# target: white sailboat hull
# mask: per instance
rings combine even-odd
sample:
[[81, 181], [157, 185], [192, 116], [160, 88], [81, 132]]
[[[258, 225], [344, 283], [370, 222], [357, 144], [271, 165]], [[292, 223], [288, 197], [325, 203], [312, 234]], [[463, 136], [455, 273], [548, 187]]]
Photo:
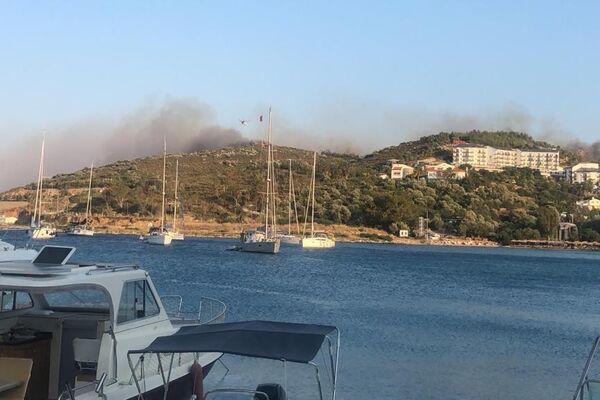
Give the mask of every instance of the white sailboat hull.
[[154, 245], [158, 245], [167, 246], [171, 244], [173, 239], [173, 238], [170, 234], [166, 233], [161, 233], [163, 234], [152, 235], [146, 236], [145, 241], [146, 243]]
[[302, 238], [292, 235], [282, 235], [278, 237], [280, 238], [281, 243], [286, 244], [290, 244], [297, 245], [301, 244]]
[[244, 252], [266, 253], [273, 254], [279, 253], [280, 249], [281, 242], [278, 238], [273, 240], [269, 240], [252, 242], [241, 242], [240, 246], [240, 250]]
[[68, 235], [75, 236], [85, 236], [90, 237], [94, 236], [95, 233], [94, 230], [83, 228], [76, 228], [69, 232], [68, 231]]
[[317, 237], [309, 237], [307, 238], [303, 238], [301, 242], [303, 248], [331, 248], [335, 247], [335, 241], [329, 238]]
[[178, 233], [171, 233], [172, 239], [173, 240], [179, 241], [183, 241], [185, 238], [184, 234], [182, 233], [176, 232]]
[[33, 228], [28, 230], [28, 235], [31, 239], [38, 240], [45, 240], [54, 238], [56, 235], [56, 230], [57, 229], [53, 228], [41, 227], [43, 228]]

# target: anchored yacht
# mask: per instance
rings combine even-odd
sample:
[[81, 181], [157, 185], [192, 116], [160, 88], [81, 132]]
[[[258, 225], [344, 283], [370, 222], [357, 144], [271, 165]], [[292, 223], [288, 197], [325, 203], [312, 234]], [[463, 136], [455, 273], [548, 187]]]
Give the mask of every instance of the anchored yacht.
[[90, 237], [94, 236], [94, 231], [89, 223], [91, 216], [91, 210], [92, 202], [91, 193], [92, 189], [93, 167], [93, 162], [90, 168], [90, 170], [87, 199], [86, 204], [85, 223], [78, 225], [66, 233], [69, 235], [76, 236], [85, 236]]
[[[167, 310], [157, 291], [147, 272], [135, 265], [82, 264], [68, 261], [76, 249], [68, 247], [44, 246], [33, 261], [0, 262], [0, 394], [1, 398], [54, 399], [70, 400], [101, 399], [115, 400], [134, 399], [190, 399], [193, 390], [195, 377], [201, 372], [205, 377], [223, 353], [217, 351], [180, 354], [175, 360], [172, 355], [153, 353], [131, 359], [128, 353], [150, 345], [159, 337], [169, 337], [184, 327], [191, 327], [223, 321], [226, 309], [224, 303], [203, 297], [201, 307], [191, 320], [186, 319], [181, 299], [175, 301], [175, 308]], [[162, 373], [165, 366], [171, 368], [168, 377]], [[1, 368], [8, 364], [15, 368]]]
[[281, 241], [277, 236], [276, 220], [275, 189], [275, 171], [273, 165], [272, 125], [272, 115], [271, 108], [269, 108], [269, 117], [267, 137], [267, 165], [266, 182], [265, 205], [265, 220], [264, 231], [256, 230], [251, 230], [241, 233], [240, 238], [240, 244], [238, 249], [244, 252], [266, 253], [273, 254], [279, 253], [280, 249]]
[[316, 168], [316, 152], [314, 152], [313, 167], [311, 182], [311, 185], [309, 193], [309, 201], [307, 201], [307, 206], [305, 216], [304, 230], [306, 231], [306, 226], [308, 214], [308, 206], [311, 205], [311, 227], [310, 236], [302, 237], [301, 244], [303, 248], [331, 248], [335, 247], [335, 240], [322, 231], [315, 231], [314, 221], [315, 205]]
[[42, 219], [43, 195], [43, 182], [44, 166], [45, 144], [45, 136], [42, 142], [37, 184], [34, 208], [34, 214], [32, 217], [30, 229], [28, 231], [28, 235], [31, 239], [40, 240], [53, 239], [56, 235], [56, 228], [45, 223]]
[[151, 228], [148, 235], [142, 238], [147, 244], [168, 246], [172, 243], [173, 237], [173, 233], [166, 228], [165, 223], [165, 217], [166, 175], [166, 165], [167, 149], [166, 138], [164, 139], [163, 162], [162, 189], [162, 202], [161, 213], [160, 228]]

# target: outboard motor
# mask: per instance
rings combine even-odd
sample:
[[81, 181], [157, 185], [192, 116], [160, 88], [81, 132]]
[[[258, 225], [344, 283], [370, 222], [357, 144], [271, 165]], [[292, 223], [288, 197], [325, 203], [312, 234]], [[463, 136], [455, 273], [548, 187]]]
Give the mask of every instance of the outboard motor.
[[[254, 396], [254, 400], [286, 400], [287, 398], [286, 393], [284, 389], [281, 385], [273, 383], [266, 383], [262, 384], [259, 384], [256, 389], [256, 392]], [[262, 393], [266, 394], [269, 398], [265, 399]]]

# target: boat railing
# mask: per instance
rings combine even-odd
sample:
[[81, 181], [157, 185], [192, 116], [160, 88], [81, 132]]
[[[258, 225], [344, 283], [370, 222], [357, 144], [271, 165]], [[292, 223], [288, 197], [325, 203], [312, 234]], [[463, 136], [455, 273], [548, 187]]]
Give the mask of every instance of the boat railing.
[[198, 307], [194, 310], [185, 307], [182, 296], [178, 295], [166, 295], [160, 297], [166, 311], [172, 323], [177, 325], [200, 324], [224, 323], [227, 306], [222, 301], [208, 297], [201, 297]]
[[[584, 398], [593, 399], [592, 394], [591, 387], [595, 385], [597, 389], [600, 385], [600, 380], [597, 380], [589, 378], [589, 374], [591, 366], [597, 351], [600, 344], [600, 335], [594, 341], [583, 370], [576, 390], [572, 400], [583, 400]], [[584, 397], [587, 392], [588, 396]]]

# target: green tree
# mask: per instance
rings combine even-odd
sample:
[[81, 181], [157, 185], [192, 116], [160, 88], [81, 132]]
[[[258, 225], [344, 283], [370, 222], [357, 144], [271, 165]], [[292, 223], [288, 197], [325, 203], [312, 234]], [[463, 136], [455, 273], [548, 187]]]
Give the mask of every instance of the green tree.
[[549, 240], [555, 238], [556, 234], [560, 221], [560, 215], [558, 211], [555, 207], [551, 206], [543, 206], [538, 209], [537, 217], [538, 221], [538, 227], [541, 234]]

